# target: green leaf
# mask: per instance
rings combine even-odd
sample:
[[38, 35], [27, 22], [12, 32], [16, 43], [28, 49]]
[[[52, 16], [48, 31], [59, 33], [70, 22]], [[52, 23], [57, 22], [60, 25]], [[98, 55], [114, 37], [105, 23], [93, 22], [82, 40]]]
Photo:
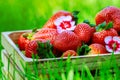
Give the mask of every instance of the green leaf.
[[105, 30], [107, 30], [113, 27], [113, 22], [109, 22], [106, 27]]
[[52, 52], [53, 47], [50, 43], [49, 41], [48, 41], [44, 43], [43, 43], [39, 41], [38, 42], [38, 46], [37, 50], [38, 52], [38, 56], [41, 58], [54, 58], [55, 57], [53, 53]]
[[93, 24], [88, 24], [92, 27], [95, 27], [97, 25]]
[[32, 33], [36, 33], [37, 32], [37, 28], [34, 28], [32, 31]]
[[78, 17], [79, 11], [73, 11], [72, 13], [74, 21], [75, 19], [75, 23], [76, 25], [78, 21]]
[[87, 19], [82, 22], [85, 23], [89, 25], [91, 27], [95, 27], [95, 24], [91, 24], [89, 20], [87, 20]]
[[83, 21], [83, 23], [90, 24], [90, 21], [86, 19], [86, 20]]
[[104, 21], [104, 22], [100, 24], [96, 27], [96, 31], [98, 32], [104, 30], [106, 25], [106, 21]]
[[108, 25], [105, 20], [104, 22], [100, 24], [96, 27], [96, 31], [98, 32], [103, 30], [107, 30], [113, 27], [113, 22], [109, 22]]
[[84, 44], [80, 47], [78, 47], [77, 51], [78, 55], [85, 55], [91, 50], [88, 45]]

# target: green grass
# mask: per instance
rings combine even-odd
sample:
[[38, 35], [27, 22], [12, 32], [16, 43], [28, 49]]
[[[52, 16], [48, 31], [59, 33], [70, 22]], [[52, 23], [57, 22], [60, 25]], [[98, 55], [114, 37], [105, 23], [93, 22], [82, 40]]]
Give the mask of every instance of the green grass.
[[[50, 17], [53, 14], [57, 11], [62, 10], [70, 11], [71, 12], [75, 10], [79, 10], [80, 12], [79, 16], [78, 14], [79, 19], [78, 21], [80, 24], [83, 20], [87, 19], [91, 21], [89, 22], [95, 23], [94, 20], [96, 13], [105, 7], [109, 6], [113, 6], [120, 7], [119, 2], [119, 0], [0, 0], [0, 32], [8, 31], [19, 30], [32, 29], [36, 27], [39, 28], [41, 28]], [[87, 66], [83, 65], [85, 69], [84, 68], [81, 75], [80, 75], [77, 70], [78, 69], [74, 69], [74, 67], [73, 67], [69, 69], [67, 74], [63, 72], [60, 76], [60, 79], [56, 79], [58, 80], [62, 79], [63, 80], [70, 80], [69, 77], [74, 78], [74, 80], [81, 80], [82, 77], [82, 80], [88, 80], [88, 78], [90, 78], [89, 80], [92, 80], [93, 76], [91, 76], [91, 74]], [[97, 70], [95, 76], [100, 75], [101, 79], [102, 80], [109, 79], [107, 80], [112, 80], [112, 78], [114, 78], [113, 80], [118, 80], [118, 75], [119, 77], [120, 73], [115, 63], [113, 69], [113, 71], [116, 73], [113, 75], [111, 74], [110, 69], [110, 65], [109, 61], [104, 64], [103, 62], [103, 67], [102, 65], [99, 74], [97, 74]], [[58, 77], [60, 75], [51, 75], [50, 80], [56, 80], [53, 78], [55, 78], [54, 76]], [[0, 51], [2, 48], [1, 43], [0, 45]], [[2, 62], [1, 64], [0, 62], [0, 66], [2, 66]], [[88, 74], [87, 77], [86, 79], [86, 74]], [[108, 66], [104, 65], [107, 64], [108, 64]], [[57, 73], [52, 72], [55, 74]], [[46, 76], [43, 77], [46, 78]], [[40, 79], [43, 80], [45, 79]], [[30, 73], [29, 75], [31, 75]], [[1, 62], [1, 59], [0, 61]], [[3, 75], [0, 75], [1, 76]], [[38, 79], [38, 76], [37, 77]]]
[[[109, 60], [105, 60], [107, 61], [101, 63], [99, 67], [94, 70], [90, 70], [89, 68], [85, 63], [81, 64], [81, 67], [80, 67], [76, 64], [80, 63], [76, 60], [76, 62], [75, 63], [71, 63], [71, 61], [69, 57], [68, 59], [63, 61], [62, 58], [60, 62], [56, 61], [57, 64], [54, 64], [54, 62], [49, 62], [49, 61], [44, 64], [44, 66], [41, 65], [43, 64], [36, 64], [36, 63], [33, 58], [33, 69], [31, 72], [30, 67], [27, 67], [27, 71], [26, 69], [23, 65], [24, 70], [25, 68], [25, 73], [20, 72], [17, 69], [14, 69], [15, 72], [14, 72], [10, 74], [13, 74], [15, 77], [14, 73], [17, 72], [18, 72], [24, 76], [22, 77], [26, 77], [29, 80], [119, 80], [120, 78], [120, 72], [118, 64], [117, 65], [116, 60], [114, 54], [113, 54]], [[8, 58], [8, 71], [10, 70], [9, 65], [10, 65], [10, 61]], [[4, 80], [9, 80], [9, 78], [7, 77], [2, 76], [3, 79], [4, 77]], [[58, 66], [56, 67], [58, 68], [50, 68], [54, 65]], [[38, 70], [38, 66], [40, 66], [41, 70]], [[45, 69], [47, 68], [47, 70]], [[46, 65], [46, 68], [45, 67]]]

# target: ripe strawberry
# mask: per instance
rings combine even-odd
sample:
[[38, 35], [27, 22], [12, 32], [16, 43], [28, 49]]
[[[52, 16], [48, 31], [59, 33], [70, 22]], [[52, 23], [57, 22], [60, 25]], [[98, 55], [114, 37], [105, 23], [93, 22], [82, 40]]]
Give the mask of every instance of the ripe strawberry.
[[63, 32], [59, 34], [58, 33], [58, 37], [57, 35], [54, 41], [53, 46], [54, 47], [59, 50], [63, 52], [67, 50], [76, 50], [78, 46], [81, 46], [81, 42], [78, 37], [74, 32], [69, 31], [65, 31]]
[[54, 56], [51, 51], [52, 49], [52, 45], [50, 43], [43, 39], [36, 39], [38, 40], [33, 40], [28, 43], [25, 47], [25, 56], [31, 58], [32, 58], [32, 55], [37, 55], [41, 58], [50, 58]]
[[28, 34], [31, 34], [29, 33], [25, 33], [21, 34], [18, 40], [18, 45], [20, 50], [25, 50], [25, 46], [28, 42], [29, 43], [30, 40], [27, 38]]
[[69, 16], [73, 17], [72, 14], [72, 13], [65, 11], [59, 11], [53, 15], [47, 22], [43, 27], [44, 28], [52, 28], [56, 29], [56, 24], [55, 26], [54, 21], [58, 18], [62, 16]]
[[105, 23], [113, 22], [113, 28], [119, 32], [120, 32], [120, 9], [113, 6], [108, 6], [110, 7], [107, 7], [102, 10], [96, 14], [95, 20], [97, 25], [98, 25], [104, 22], [105, 21], [107, 22]]
[[89, 45], [89, 49], [90, 47], [91, 49], [88, 54], [90, 55], [91, 54], [106, 54], [107, 53], [106, 49], [103, 45], [96, 43], [92, 43], [94, 44]]
[[33, 35], [33, 39], [42, 39], [49, 40], [52, 44], [55, 38], [58, 34], [56, 29], [48, 28], [43, 28], [38, 31], [38, 32]]
[[31, 41], [32, 39], [33, 34], [35, 34], [37, 30], [38, 29], [33, 29], [32, 32], [26, 32], [25, 34], [25, 32], [20, 35], [18, 39], [18, 46], [20, 49], [21, 50], [25, 50], [25, 45]]
[[82, 24], [78, 24], [75, 29], [74, 32], [77, 36], [78, 34], [79, 39], [84, 42], [87, 43], [90, 39], [93, 34], [94, 30], [93, 32], [93, 28], [91, 28], [88, 24], [84, 23], [80, 23]]
[[44, 28], [51, 28], [58, 29], [56, 30], [60, 33], [65, 30], [66, 30], [66, 29], [71, 31], [74, 30], [75, 26], [75, 23], [76, 25], [78, 20], [77, 13], [78, 15], [79, 11], [73, 11], [72, 13], [65, 11], [59, 11], [53, 15], [47, 22], [43, 27]]
[[42, 42], [42, 38], [41, 40], [33, 40], [28, 43], [25, 47], [25, 56], [31, 58], [32, 58], [32, 54], [37, 54], [38, 53], [37, 50], [38, 45], [37, 42], [38, 41]]
[[64, 52], [62, 56], [63, 57], [73, 56], [77, 56], [78, 54], [73, 50], [68, 50]]
[[110, 23], [106, 25], [106, 22], [103, 22], [103, 23], [97, 26], [96, 29], [97, 32], [94, 33], [92, 39], [93, 44], [94, 43], [98, 43], [104, 45], [105, 45], [104, 38], [107, 36], [117, 36], [118, 34], [116, 30], [112, 28], [112, 23]]

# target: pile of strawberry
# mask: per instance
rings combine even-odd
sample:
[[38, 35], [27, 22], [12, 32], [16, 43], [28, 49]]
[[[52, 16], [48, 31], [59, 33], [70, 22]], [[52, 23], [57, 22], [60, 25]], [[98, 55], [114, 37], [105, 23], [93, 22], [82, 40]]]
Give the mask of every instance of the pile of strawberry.
[[112, 6], [111, 6], [104, 8], [104, 9], [97, 13], [95, 19], [96, 25], [93, 25], [87, 20], [81, 23], [77, 23], [78, 18], [77, 17], [78, 11], [75, 11], [72, 13], [65, 11], [60, 11], [54, 14], [40, 30], [27, 33], [23, 33], [19, 38], [18, 43], [20, 50], [24, 50], [25, 52], [25, 56], [30, 58], [37, 55], [41, 58], [45, 58], [60, 57], [60, 56], [67, 57], [68, 55], [71, 56], [83, 55], [92, 54], [105, 54], [113, 52], [115, 53], [119, 53], [120, 51], [120, 40], [119, 36], [120, 28], [120, 9]]

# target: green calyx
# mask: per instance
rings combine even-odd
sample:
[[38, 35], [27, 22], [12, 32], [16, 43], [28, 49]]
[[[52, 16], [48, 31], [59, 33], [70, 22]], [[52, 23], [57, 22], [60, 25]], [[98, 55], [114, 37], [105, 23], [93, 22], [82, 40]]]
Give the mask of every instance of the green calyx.
[[91, 47], [90, 49], [88, 45], [83, 43], [83, 45], [82, 46], [77, 48], [77, 51], [78, 55], [84, 55], [88, 54], [88, 53], [91, 49]]
[[99, 32], [103, 30], [108, 30], [112, 28], [113, 28], [113, 22], [109, 22], [108, 25], [105, 20], [104, 22], [100, 24], [96, 27], [96, 31]]
[[79, 11], [74, 11], [72, 12], [73, 18], [74, 21], [75, 19], [75, 26], [78, 22], [78, 17]]
[[37, 32], [37, 28], [34, 28], [32, 31], [32, 33], [36, 33]]
[[25, 33], [24, 32], [23, 37], [29, 40], [32, 40], [33, 35], [37, 32], [37, 28], [36, 28], [32, 30], [32, 32]]
[[52, 52], [53, 47], [50, 43], [50, 41], [48, 41], [43, 43], [39, 41], [37, 42], [38, 46], [37, 50], [38, 52], [38, 56], [41, 58], [54, 58], [55, 57], [53, 53]]
[[92, 27], [93, 27], [97, 26], [95, 24], [91, 24], [89, 20], [87, 20], [87, 19], [82, 22], [85, 23]]

